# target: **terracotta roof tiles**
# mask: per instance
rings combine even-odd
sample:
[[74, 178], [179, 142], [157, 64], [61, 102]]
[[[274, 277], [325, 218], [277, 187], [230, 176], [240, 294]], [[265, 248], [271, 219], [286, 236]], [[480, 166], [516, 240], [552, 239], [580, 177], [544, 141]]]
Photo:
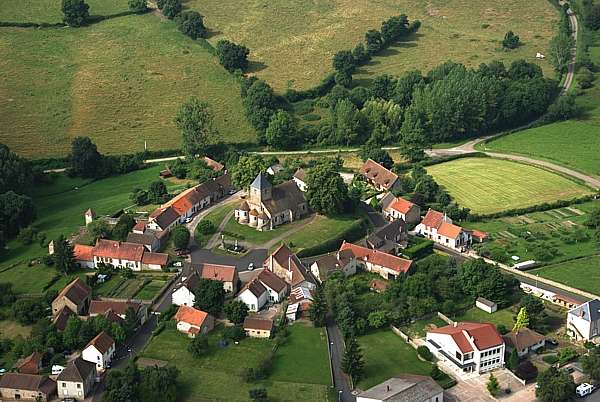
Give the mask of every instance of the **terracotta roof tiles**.
[[412, 260], [409, 260], [402, 258], [380, 251], [363, 247], [350, 243], [344, 242], [339, 251], [350, 250], [354, 253], [356, 258], [376, 265], [390, 269], [398, 273], [407, 273], [412, 264]]
[[189, 306], [180, 306], [175, 315], [174, 318], [177, 322], [184, 322], [197, 327], [201, 327], [203, 323], [206, 319], [208, 317], [208, 313], [194, 308]]
[[502, 345], [504, 342], [494, 325], [487, 323], [462, 322], [455, 325], [456, 326], [450, 325], [429, 330], [428, 333], [445, 334], [450, 335], [463, 354], [474, 350], [465, 335], [472, 337], [474, 343], [479, 351]]

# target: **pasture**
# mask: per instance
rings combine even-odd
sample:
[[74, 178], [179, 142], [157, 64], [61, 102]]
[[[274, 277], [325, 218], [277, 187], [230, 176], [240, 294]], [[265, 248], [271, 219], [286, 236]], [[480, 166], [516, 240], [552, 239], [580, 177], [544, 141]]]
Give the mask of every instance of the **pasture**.
[[[319, 0], [308, 2], [284, 0], [271, 1], [253, 0], [242, 2], [235, 0], [189, 0], [185, 6], [199, 11], [214, 34], [209, 40], [213, 43], [224, 38], [243, 44], [251, 50], [251, 72], [270, 83], [277, 91], [289, 88], [303, 89], [316, 85], [331, 69], [331, 58], [337, 51], [351, 48], [364, 39], [365, 32], [370, 29], [380, 29], [382, 21], [392, 16], [404, 13], [412, 20], [419, 19], [423, 24], [416, 36], [385, 51], [367, 66], [359, 70], [355, 78], [359, 81], [366, 81], [380, 74], [399, 75], [408, 70], [419, 69], [425, 72], [440, 63], [450, 59], [473, 66], [495, 59], [507, 61], [523, 58], [532, 60], [537, 50], [545, 53], [556, 26], [559, 14], [547, 0], [536, 0], [521, 2], [515, 0], [475, 2], [464, 0], [437, 0], [426, 2], [417, 2], [405, 0], [360, 2], [344, 0]], [[520, 36], [523, 46], [509, 52], [502, 50], [500, 43], [508, 30], [513, 30]], [[548, 61], [539, 63], [548, 75], [553, 73]]]
[[549, 279], [598, 295], [600, 295], [600, 255], [576, 259], [553, 265], [548, 265], [541, 268], [530, 271], [529, 272], [540, 276]]
[[[145, 141], [150, 150], [180, 148], [181, 138], [174, 119], [177, 109], [188, 96], [195, 95], [211, 104], [215, 117], [215, 124], [224, 139], [235, 142], [254, 141], [255, 133], [244, 116], [238, 80], [220, 66], [212, 48], [205, 40], [193, 41], [179, 32], [173, 22], [150, 13], [142, 15], [130, 15], [114, 18], [81, 28], [34, 29], [0, 28], [0, 110], [0, 141], [23, 156], [37, 158], [65, 155], [73, 138], [80, 135], [90, 136], [103, 153], [130, 153], [144, 150]], [[112, 11], [127, 9], [127, 0], [110, 0], [110, 4], [120, 4]], [[32, 18], [55, 21], [57, 16], [45, 15], [40, 7], [40, 15]], [[60, 2], [54, 1], [45, 8], [48, 14], [59, 8]], [[8, 5], [17, 10], [21, 2], [10, 0]]]
[[[595, 176], [600, 177], [600, 158], [598, 154], [600, 147], [600, 84], [599, 80], [600, 74], [596, 74], [594, 87], [581, 91], [575, 102], [583, 109], [583, 116], [577, 119], [555, 123], [514, 133], [480, 145], [481, 149], [497, 152], [521, 154], [549, 160]], [[600, 32], [596, 32], [595, 36], [594, 45], [590, 47], [590, 57], [595, 64], [600, 63]]]
[[481, 214], [487, 214], [512, 209], [526, 207], [547, 202], [573, 198], [591, 193], [588, 188], [564, 177], [533, 166], [503, 160], [488, 158], [464, 158], [427, 167], [427, 172], [433, 176], [437, 183], [444, 187], [460, 206], [470, 208], [472, 213]]

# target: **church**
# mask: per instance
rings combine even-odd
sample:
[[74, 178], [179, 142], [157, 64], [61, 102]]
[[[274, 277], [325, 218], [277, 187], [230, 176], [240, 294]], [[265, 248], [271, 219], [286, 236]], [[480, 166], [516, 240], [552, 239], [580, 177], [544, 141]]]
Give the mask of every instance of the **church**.
[[255, 228], [258, 230], [270, 230], [282, 224], [291, 222], [304, 216], [309, 213], [308, 205], [305, 196], [293, 180], [287, 181], [278, 185], [273, 186], [268, 179], [266, 173], [259, 173], [250, 186], [248, 199], [243, 201], [239, 207], [235, 211], [235, 217], [238, 222]]

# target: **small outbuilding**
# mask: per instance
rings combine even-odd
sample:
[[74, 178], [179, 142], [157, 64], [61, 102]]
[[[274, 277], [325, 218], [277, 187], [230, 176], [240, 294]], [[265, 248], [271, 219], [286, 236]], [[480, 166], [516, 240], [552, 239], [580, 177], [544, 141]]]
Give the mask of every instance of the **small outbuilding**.
[[299, 309], [299, 305], [297, 304], [291, 304], [287, 306], [286, 315], [287, 320], [291, 322], [295, 321], [297, 318]]
[[247, 336], [251, 337], [262, 338], [269, 338], [273, 330], [273, 322], [271, 319], [267, 319], [254, 317], [247, 317], [244, 321], [243, 327], [246, 332]]
[[494, 302], [489, 300], [482, 297], [478, 297], [476, 300], [475, 305], [478, 308], [488, 313], [493, 313], [497, 311], [497, 304]]

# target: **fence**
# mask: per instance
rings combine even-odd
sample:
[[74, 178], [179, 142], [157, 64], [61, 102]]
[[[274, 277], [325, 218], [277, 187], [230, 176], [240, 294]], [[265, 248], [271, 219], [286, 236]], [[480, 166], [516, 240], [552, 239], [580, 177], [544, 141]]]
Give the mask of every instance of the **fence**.
[[454, 325], [455, 323], [455, 321], [454, 321], [442, 313], [438, 311], [437, 314], [438, 317], [450, 325]]
[[399, 336], [412, 347], [415, 349], [417, 349], [419, 345], [418, 345], [410, 338], [411, 337], [399, 329], [392, 325], [390, 325], [392, 332]]

